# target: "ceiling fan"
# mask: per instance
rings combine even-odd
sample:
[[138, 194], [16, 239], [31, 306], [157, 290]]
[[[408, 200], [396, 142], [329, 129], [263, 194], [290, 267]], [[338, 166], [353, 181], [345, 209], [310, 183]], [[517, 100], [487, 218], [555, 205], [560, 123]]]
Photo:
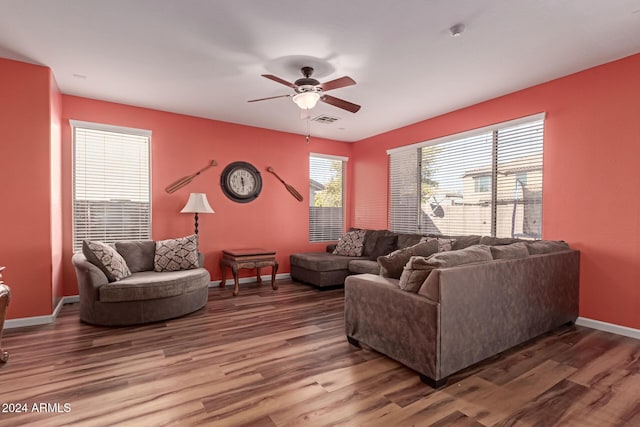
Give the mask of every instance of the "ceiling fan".
[[354, 113], [360, 110], [361, 106], [342, 99], [325, 94], [325, 92], [347, 86], [357, 84], [352, 78], [346, 76], [323, 83], [311, 77], [314, 70], [312, 67], [305, 66], [300, 69], [304, 77], [299, 79], [292, 83], [273, 75], [263, 74], [262, 76], [291, 88], [296, 92], [293, 94], [276, 96], [251, 100], [247, 102], [253, 102], [286, 97], [292, 97], [292, 99], [302, 110], [308, 110], [313, 108], [320, 101]]

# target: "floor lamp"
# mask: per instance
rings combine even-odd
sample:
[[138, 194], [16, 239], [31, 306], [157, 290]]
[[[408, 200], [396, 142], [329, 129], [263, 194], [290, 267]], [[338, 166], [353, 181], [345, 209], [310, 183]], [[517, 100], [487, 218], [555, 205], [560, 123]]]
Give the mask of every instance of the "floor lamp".
[[195, 213], [195, 231], [196, 237], [198, 234], [198, 213], [215, 213], [208, 201], [205, 193], [191, 193], [187, 202], [183, 209], [182, 208], [181, 213]]

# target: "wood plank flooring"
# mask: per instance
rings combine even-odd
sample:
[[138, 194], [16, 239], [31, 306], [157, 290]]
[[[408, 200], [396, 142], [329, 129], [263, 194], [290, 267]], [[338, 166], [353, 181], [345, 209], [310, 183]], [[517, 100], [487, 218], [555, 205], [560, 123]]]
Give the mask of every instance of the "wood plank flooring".
[[436, 391], [421, 383], [416, 373], [373, 351], [349, 346], [343, 332], [343, 289], [323, 291], [289, 281], [280, 281], [277, 292], [267, 285], [243, 284], [238, 297], [232, 297], [232, 287], [210, 289], [208, 306], [186, 317], [144, 326], [112, 328], [90, 326], [79, 322], [77, 304], [65, 305], [55, 324], [4, 331], [3, 346], [10, 354], [9, 362], [0, 369], [0, 426], [181, 426], [202, 425], [225, 426], [519, 426], [640, 426], [640, 341], [577, 326], [564, 327], [454, 375], [445, 388]]

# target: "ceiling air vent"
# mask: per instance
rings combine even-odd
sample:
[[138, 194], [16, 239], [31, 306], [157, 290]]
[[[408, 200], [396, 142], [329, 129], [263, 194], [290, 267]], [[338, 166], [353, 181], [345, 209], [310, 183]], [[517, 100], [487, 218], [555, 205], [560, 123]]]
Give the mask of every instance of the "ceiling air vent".
[[338, 120], [340, 118], [327, 115], [321, 115], [311, 119], [314, 121], [325, 124], [330, 124]]

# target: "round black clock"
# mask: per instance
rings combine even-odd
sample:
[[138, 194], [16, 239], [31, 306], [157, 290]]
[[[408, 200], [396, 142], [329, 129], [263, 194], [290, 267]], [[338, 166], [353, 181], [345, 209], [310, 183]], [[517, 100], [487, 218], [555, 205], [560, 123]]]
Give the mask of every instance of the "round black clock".
[[262, 187], [262, 179], [259, 171], [254, 166], [249, 163], [241, 161], [231, 163], [224, 168], [221, 177], [221, 186], [224, 193], [227, 197], [236, 202], [245, 203], [252, 201], [260, 194]]

